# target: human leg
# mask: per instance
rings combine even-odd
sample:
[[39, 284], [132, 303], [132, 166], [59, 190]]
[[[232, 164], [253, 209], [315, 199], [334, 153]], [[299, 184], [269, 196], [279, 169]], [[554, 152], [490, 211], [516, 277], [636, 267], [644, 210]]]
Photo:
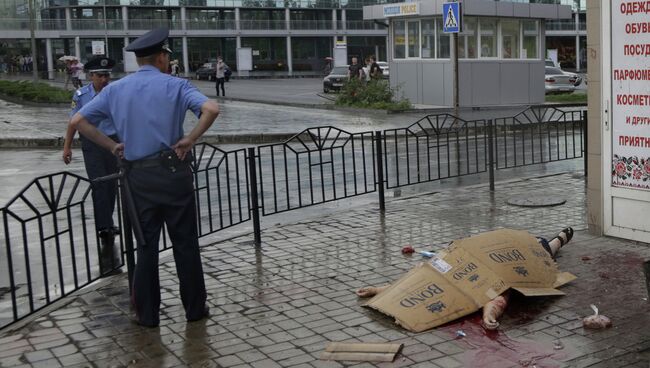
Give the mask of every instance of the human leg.
[[225, 78], [217, 78], [217, 96], [219, 96], [219, 87], [221, 88], [221, 92], [224, 97], [225, 97]]
[[175, 188], [174, 192], [169, 196], [165, 207], [165, 221], [173, 247], [173, 252], [178, 276], [181, 299], [186, 312], [186, 320], [191, 321], [199, 320], [207, 315], [206, 301], [207, 297], [198, 242], [195, 201], [192, 176], [189, 166], [177, 171], [174, 175], [177, 179], [169, 186]]
[[137, 245], [137, 262], [133, 276], [132, 295], [132, 301], [139, 324], [149, 327], [155, 327], [159, 325], [160, 297], [160, 291], [158, 257], [158, 245], [163, 222], [163, 212], [161, 208], [165, 200], [160, 194], [161, 190], [160, 185], [160, 168], [155, 167], [149, 168], [131, 169], [128, 173], [128, 179], [145, 243]]
[[[119, 254], [119, 249], [116, 249], [115, 239], [116, 231], [114, 224], [113, 217], [117, 192], [116, 181], [112, 181], [94, 182], [91, 184], [92, 190], [93, 209], [95, 222], [95, 228], [99, 236], [100, 244], [99, 254], [100, 272], [102, 275], [115, 269], [120, 265], [121, 261]], [[111, 153], [95, 144], [82, 136], [82, 150], [84, 158], [84, 162], [89, 179], [93, 180], [99, 177], [109, 175], [117, 171], [116, 159]]]

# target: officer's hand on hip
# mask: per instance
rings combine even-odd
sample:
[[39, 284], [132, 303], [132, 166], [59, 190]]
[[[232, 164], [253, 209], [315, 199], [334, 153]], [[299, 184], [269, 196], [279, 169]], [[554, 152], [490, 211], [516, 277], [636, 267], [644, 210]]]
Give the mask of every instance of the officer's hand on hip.
[[62, 158], [64, 162], [66, 165], [70, 163], [72, 159], [72, 150], [70, 149], [65, 149], [64, 147]]
[[181, 139], [175, 144], [172, 147], [174, 150], [179, 159], [182, 161], [184, 160], [187, 154], [192, 148], [194, 144], [194, 142], [191, 138], [187, 137], [184, 137]]
[[124, 144], [122, 143], [116, 143], [111, 150], [111, 153], [117, 157], [121, 159], [125, 158], [124, 157]]

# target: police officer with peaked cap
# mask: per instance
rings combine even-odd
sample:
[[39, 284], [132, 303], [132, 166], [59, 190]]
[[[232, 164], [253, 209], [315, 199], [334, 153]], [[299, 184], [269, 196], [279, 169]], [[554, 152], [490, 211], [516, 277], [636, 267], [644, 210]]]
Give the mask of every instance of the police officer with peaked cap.
[[[181, 297], [188, 321], [198, 320], [208, 315], [205, 286], [198, 243], [193, 177], [190, 166], [192, 145], [211, 125], [219, 114], [219, 106], [202, 94], [186, 80], [165, 74], [169, 66], [171, 52], [166, 43], [169, 33], [167, 29], [155, 29], [138, 38], [124, 50], [134, 52], [140, 68], [137, 72], [110, 84], [104, 91], [78, 112], [72, 119], [73, 126], [88, 138], [127, 160], [127, 179], [130, 186], [144, 237], [144, 244], [138, 244], [136, 269], [133, 277], [132, 298], [139, 324], [151, 327], [159, 326], [160, 290], [158, 268], [158, 244], [163, 222], [167, 225], [179, 279]], [[113, 122], [121, 143], [116, 143], [94, 127], [107, 118]], [[187, 109], [199, 116], [199, 122], [189, 133], [184, 135], [183, 123]]]
[[[117, 191], [117, 187], [115, 181], [92, 183], [92, 195], [95, 226], [100, 242], [100, 271], [101, 275], [119, 273], [120, 257], [114, 239], [119, 230], [114, 226], [113, 215]], [[71, 117], [100, 93], [110, 80], [110, 73], [116, 61], [105, 57], [96, 57], [86, 63], [84, 67], [89, 76], [91, 82], [77, 90], [73, 96], [70, 117]], [[92, 180], [96, 178], [109, 175], [118, 171], [116, 157], [109, 151], [97, 145], [81, 135], [82, 152], [87, 175]], [[69, 123], [66, 133], [63, 154], [63, 161], [68, 165], [72, 159], [72, 151], [71, 146], [76, 132]], [[109, 118], [105, 119], [98, 124], [99, 130], [114, 141], [118, 141], [115, 128]]]

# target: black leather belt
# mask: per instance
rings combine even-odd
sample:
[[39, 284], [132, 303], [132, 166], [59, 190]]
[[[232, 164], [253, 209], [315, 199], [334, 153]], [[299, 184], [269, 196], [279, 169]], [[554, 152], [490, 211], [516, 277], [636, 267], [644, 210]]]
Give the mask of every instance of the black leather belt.
[[140, 168], [147, 168], [163, 166], [174, 172], [179, 168], [183, 167], [190, 164], [192, 160], [191, 152], [187, 154], [185, 160], [181, 161], [173, 150], [165, 150], [149, 156], [145, 158], [128, 162], [129, 167], [137, 169]]

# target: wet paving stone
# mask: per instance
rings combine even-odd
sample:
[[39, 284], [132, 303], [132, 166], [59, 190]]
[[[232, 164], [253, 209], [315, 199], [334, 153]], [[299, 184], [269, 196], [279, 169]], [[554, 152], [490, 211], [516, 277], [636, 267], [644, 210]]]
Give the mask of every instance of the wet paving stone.
[[[146, 329], [131, 323], [127, 288], [123, 274], [89, 292], [70, 297], [70, 303], [12, 332], [0, 334], [0, 365], [52, 366], [215, 367], [393, 367], [406, 366], [439, 367], [470, 366], [471, 357], [484, 349], [499, 349], [492, 346], [465, 344], [443, 328], [414, 334], [395, 325], [391, 318], [363, 307], [353, 290], [367, 284], [382, 285], [397, 279], [422, 259], [418, 256], [404, 257], [400, 251], [405, 244], [434, 251], [443, 248], [453, 239], [503, 227], [518, 228], [551, 238], [563, 226], [574, 226], [576, 236], [558, 258], [559, 268], [573, 273], [579, 278], [563, 287], [565, 297], [535, 298], [536, 305], [522, 304], [508, 309], [502, 320], [500, 337], [505, 344], [532, 340], [534, 347], [562, 342], [561, 355], [541, 358], [535, 363], [569, 367], [590, 366], [648, 366], [650, 355], [638, 353], [650, 349], [650, 307], [641, 277], [632, 277], [607, 262], [615, 255], [630, 265], [650, 256], [649, 246], [586, 234], [585, 186], [582, 178], [568, 174], [552, 176], [553, 185], [549, 187], [547, 177], [502, 183], [491, 196], [484, 185], [390, 200], [384, 217], [375, 208], [359, 207], [340, 213], [264, 229], [263, 251], [256, 255], [247, 235], [204, 248], [202, 253], [212, 315], [204, 321], [189, 324], [185, 321], [172, 257], [161, 255], [162, 306], [160, 328]], [[404, 342], [404, 351], [393, 363], [329, 362], [317, 359], [329, 341], [372, 342]], [[567, 203], [556, 207], [528, 208], [507, 205], [508, 197], [539, 191], [567, 199]], [[589, 304], [595, 304], [614, 321], [614, 328], [602, 331], [583, 330], [582, 318], [590, 313]], [[619, 305], [622, 299], [630, 301], [624, 306]]]

